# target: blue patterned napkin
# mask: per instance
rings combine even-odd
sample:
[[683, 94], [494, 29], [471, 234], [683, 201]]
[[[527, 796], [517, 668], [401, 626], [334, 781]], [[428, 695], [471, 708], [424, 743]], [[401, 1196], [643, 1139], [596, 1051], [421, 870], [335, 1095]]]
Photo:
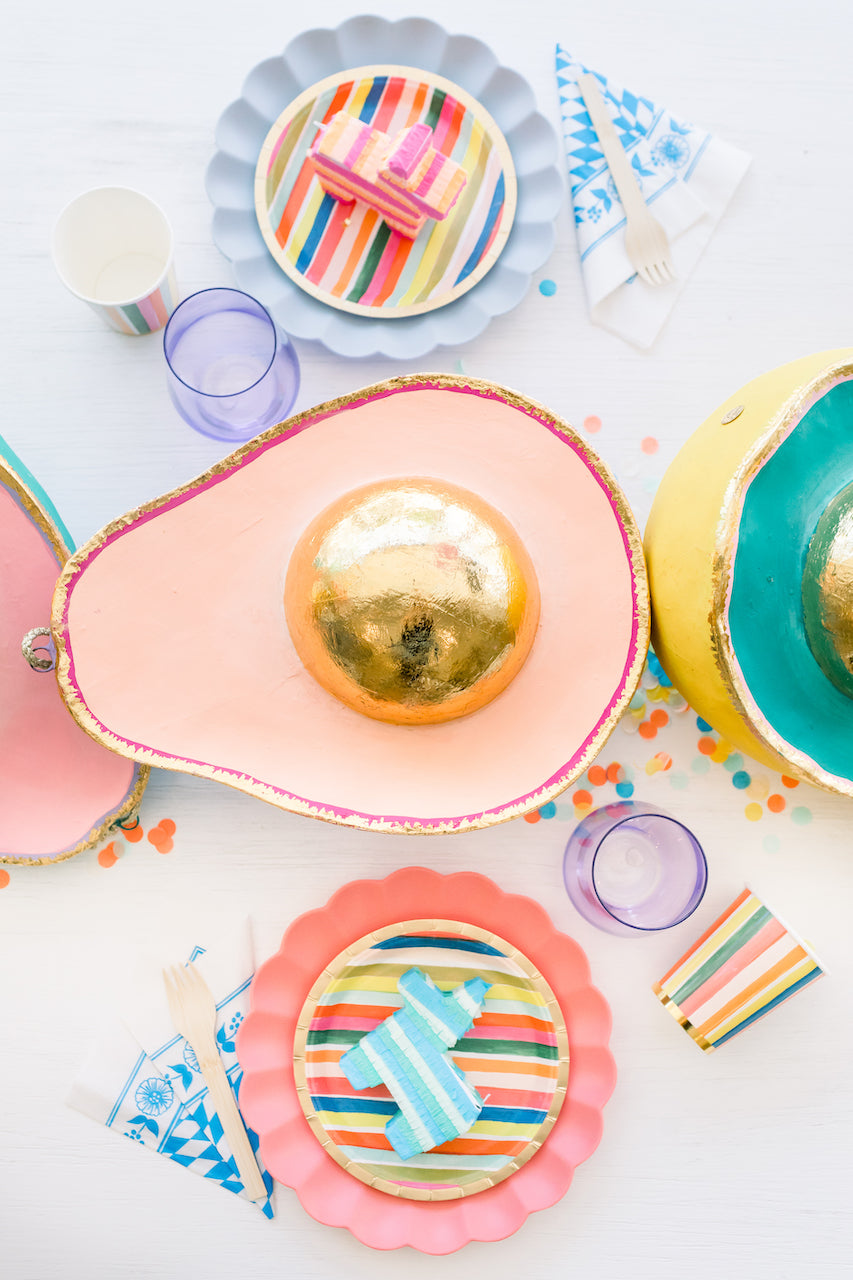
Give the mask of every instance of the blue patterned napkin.
[[[161, 975], [158, 969], [150, 973], [147, 988], [140, 988], [134, 1007], [93, 1050], [69, 1093], [67, 1104], [139, 1144], [157, 1152], [235, 1194], [245, 1195], [235, 1162], [214, 1109], [208, 1104], [208, 1094], [192, 1048], [172, 1027]], [[242, 1073], [235, 1051], [234, 1035], [249, 1006], [248, 990], [254, 971], [251, 933], [248, 922], [233, 945], [211, 953], [197, 945], [188, 956], [207, 980], [217, 1004], [217, 1043], [233, 1091], [238, 1099]], [[261, 1168], [269, 1196], [258, 1205], [267, 1218], [273, 1218], [272, 1177]], [[248, 1129], [251, 1144], [257, 1155], [258, 1137]]]
[[676, 280], [666, 285], [650, 286], [637, 277], [624, 249], [622, 206], [576, 83], [579, 76], [590, 70], [559, 45], [556, 52], [556, 68], [565, 143], [583, 276], [592, 321], [643, 349], [652, 346], [751, 161], [746, 153], [678, 118], [649, 99], [632, 94], [593, 70], [647, 204], [669, 235]]

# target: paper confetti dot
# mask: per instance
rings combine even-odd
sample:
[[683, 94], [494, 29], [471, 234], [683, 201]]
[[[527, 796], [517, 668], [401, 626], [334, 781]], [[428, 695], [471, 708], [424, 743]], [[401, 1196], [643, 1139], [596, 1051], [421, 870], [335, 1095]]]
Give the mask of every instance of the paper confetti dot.
[[11, 878], [9, 872], [4, 869], [0, 869], [0, 889], [7, 887]]
[[99, 851], [97, 858], [98, 862], [102, 867], [107, 868], [112, 867], [118, 860], [118, 854], [114, 842], [110, 841], [104, 848]]
[[716, 749], [717, 744], [714, 739], [707, 737], [701, 737], [697, 743], [698, 749], [702, 755], [709, 756], [713, 754]]
[[685, 772], [679, 771], [674, 771], [670, 777], [670, 785], [677, 790], [683, 790], [687, 788], [689, 784], [689, 777]]
[[776, 853], [781, 846], [781, 842], [778, 836], [773, 835], [769, 836], [766, 836], [763, 841], [763, 846], [766, 851], [770, 853]]
[[712, 726], [700, 717], [697, 716], [696, 723], [698, 729], [703, 733], [708, 733], [712, 731]]
[[554, 295], [557, 291], [557, 285], [553, 280], [545, 279], [539, 283], [539, 291], [543, 296], [550, 297]]
[[744, 762], [741, 754], [735, 752], [728, 756], [724, 763], [724, 768], [729, 772], [734, 773], [741, 769]]
[[597, 787], [603, 785], [607, 780], [607, 775], [604, 769], [599, 765], [594, 765], [587, 771], [587, 777], [590, 784]]
[[617, 761], [608, 765], [607, 772], [607, 780], [612, 783], [617, 783], [624, 779], [624, 772], [621, 765]]
[[650, 436], [645, 438], [641, 442], [641, 448], [643, 452], [648, 455], [653, 455], [659, 450], [659, 441], [655, 438]]
[[753, 777], [747, 791], [750, 798], [759, 801], [766, 799], [770, 791], [770, 782], [766, 775], [760, 774]]
[[734, 787], [740, 790], [744, 790], [750, 785], [751, 779], [750, 774], [742, 770], [735, 772], [732, 778], [732, 783]]
[[133, 826], [125, 827], [120, 825], [119, 829], [126, 840], [132, 843], [136, 843], [142, 840], [144, 832], [138, 818]]
[[638, 731], [641, 737], [648, 740], [653, 739], [657, 734], [657, 728], [650, 720], [640, 723]]
[[799, 806], [792, 809], [791, 813], [791, 817], [794, 822], [799, 825], [808, 825], [812, 820], [812, 813], [807, 807]]
[[710, 769], [711, 763], [707, 756], [699, 756], [692, 761], [691, 768], [694, 773], [701, 775], [707, 773]]
[[619, 797], [625, 799], [630, 798], [634, 792], [634, 787], [632, 783], [628, 782], [619, 782], [615, 788], [616, 792]]
[[596, 415], [589, 415], [583, 419], [583, 426], [584, 430], [591, 434], [596, 434], [602, 429], [602, 420]]
[[591, 807], [593, 802], [591, 793], [582, 789], [574, 793], [573, 800], [575, 807], [580, 807], [587, 806]]
[[538, 811], [533, 811], [523, 815], [525, 822], [532, 824], [534, 824], [540, 821], [540, 815]]
[[754, 822], [759, 820], [763, 815], [763, 811], [761, 805], [756, 803], [749, 803], [744, 810], [747, 819]]
[[767, 799], [766, 803], [769, 810], [774, 813], [782, 812], [787, 804], [784, 797], [779, 794], [772, 794]]
[[661, 728], [669, 723], [669, 717], [666, 711], [662, 709], [657, 709], [652, 712], [649, 718], [651, 723], [657, 728]]
[[799, 780], [790, 777], [782, 774], [781, 780], [783, 785], [787, 788], [791, 789], [796, 788], [799, 784]]
[[556, 806], [553, 802], [549, 802], [539, 808], [539, 814], [541, 818], [546, 820], [553, 819], [556, 814]]

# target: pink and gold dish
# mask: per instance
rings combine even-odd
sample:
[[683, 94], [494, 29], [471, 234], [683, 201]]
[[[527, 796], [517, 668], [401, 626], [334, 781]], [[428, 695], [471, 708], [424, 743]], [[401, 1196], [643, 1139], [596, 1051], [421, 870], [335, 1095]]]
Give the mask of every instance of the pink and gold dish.
[[[259, 1135], [262, 1160], [276, 1179], [295, 1189], [306, 1211], [322, 1223], [344, 1226], [371, 1248], [390, 1249], [407, 1245], [430, 1254], [449, 1254], [472, 1240], [501, 1240], [518, 1229], [530, 1213], [556, 1203], [567, 1191], [577, 1166], [591, 1155], [601, 1137], [603, 1108], [615, 1084], [615, 1064], [609, 1051], [610, 1013], [600, 993], [591, 986], [587, 961], [576, 942], [555, 930], [543, 908], [529, 898], [507, 895], [486, 877], [468, 873], [445, 876], [420, 868], [406, 868], [380, 881], [356, 881], [345, 886], [323, 908], [299, 917], [287, 930], [279, 952], [259, 968], [251, 988], [251, 1009], [238, 1032], [237, 1049], [244, 1072], [240, 1103], [248, 1122]], [[488, 1100], [471, 1134], [404, 1169], [382, 1137], [388, 1093], [380, 1087], [358, 1095], [337, 1065], [344, 1049], [396, 1007], [389, 985], [416, 955], [444, 991], [475, 974], [492, 983], [483, 1012], [451, 1055]]]
[[258, 159], [255, 180], [255, 204], [259, 226], [273, 258], [300, 287], [333, 307], [363, 315], [413, 316], [447, 304], [473, 287], [495, 263], [510, 233], [516, 204], [516, 182], [511, 153], [497, 125], [484, 109], [462, 89], [439, 76], [408, 67], [378, 66], [347, 70], [311, 86], [286, 108], [270, 130]]
[[[42, 865], [69, 858], [104, 839], [110, 827], [138, 807], [149, 770], [103, 749], [75, 725], [58, 693], [50, 648], [49, 617], [54, 586], [73, 544], [46, 494], [1, 439], [0, 442], [0, 708], [0, 863]], [[21, 646], [26, 636], [29, 663]]]
[[[295, 812], [376, 831], [443, 832], [488, 826], [525, 813], [557, 795], [593, 761], [632, 696], [643, 669], [649, 626], [646, 578], [638, 531], [625, 499], [601, 462], [571, 428], [539, 405], [498, 385], [445, 375], [413, 375], [381, 383], [298, 415], [258, 437], [196, 480], [109, 525], [71, 560], [55, 593], [53, 620], [61, 685], [71, 711], [95, 738], [133, 759], [217, 779]], [[386, 601], [404, 585], [410, 596], [391, 618]], [[150, 605], [143, 618], [129, 606], [142, 588]]]

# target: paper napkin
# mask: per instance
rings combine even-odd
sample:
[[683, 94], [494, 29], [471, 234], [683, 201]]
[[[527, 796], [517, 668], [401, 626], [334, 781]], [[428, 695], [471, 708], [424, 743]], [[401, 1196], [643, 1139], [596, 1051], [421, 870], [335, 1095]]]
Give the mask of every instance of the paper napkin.
[[[556, 66], [563, 128], [583, 277], [592, 321], [642, 349], [652, 346], [751, 161], [745, 152], [678, 118], [649, 99], [635, 95], [579, 62], [558, 44]], [[676, 281], [652, 287], [637, 277], [625, 251], [623, 231], [625, 221], [620, 200], [577, 85], [578, 77], [589, 70], [595, 77], [648, 205], [669, 236]]]
[[[237, 1167], [208, 1094], [192, 1047], [173, 1030], [160, 969], [151, 965], [146, 981], [136, 982], [133, 1000], [125, 1015], [92, 1050], [67, 1098], [68, 1105], [137, 1143], [159, 1153], [235, 1194], [245, 1195]], [[248, 920], [235, 937], [217, 948], [194, 947], [187, 957], [204, 976], [217, 1002], [217, 1043], [231, 1086], [238, 1099], [242, 1072], [236, 1056], [234, 1035], [249, 1006], [248, 990], [254, 971], [251, 929]], [[261, 1167], [268, 1196], [258, 1205], [269, 1219], [273, 1216], [271, 1176]], [[251, 1145], [257, 1155], [258, 1137], [248, 1129]]]

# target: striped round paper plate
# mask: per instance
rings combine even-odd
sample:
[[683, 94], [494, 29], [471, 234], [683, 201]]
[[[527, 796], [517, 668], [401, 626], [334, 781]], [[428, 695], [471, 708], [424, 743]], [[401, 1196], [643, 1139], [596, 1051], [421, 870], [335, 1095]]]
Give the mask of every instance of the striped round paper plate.
[[[300, 1015], [294, 1042], [294, 1073], [298, 1096], [313, 1132], [328, 1153], [351, 1174], [378, 1190], [418, 1200], [446, 1200], [471, 1195], [503, 1181], [534, 1155], [555, 1123], [566, 1094], [569, 1066], [568, 1036], [563, 1015], [550, 987], [526, 956], [488, 931], [464, 923], [442, 920], [410, 920], [385, 927], [357, 940], [328, 965], [311, 990]], [[402, 1160], [393, 1149], [383, 1130], [398, 1107], [384, 1085], [358, 1092], [350, 1084], [338, 1063], [343, 1054], [402, 1005], [397, 991], [400, 976], [414, 966], [427, 974], [445, 992], [478, 975], [490, 985], [482, 1011], [449, 1055], [486, 1103], [469, 1132], [424, 1154]]]
[[[516, 206], [516, 179], [510, 150], [499, 128], [484, 108], [462, 89], [438, 75], [406, 67], [378, 66], [345, 70], [310, 87], [289, 104], [270, 129], [259, 156], [255, 178], [255, 206], [260, 229], [274, 260], [299, 287], [337, 309], [387, 318], [413, 316], [444, 306], [473, 287], [497, 260], [510, 233]], [[433, 128], [435, 148], [464, 167], [469, 178], [455, 206], [443, 221], [429, 221], [413, 241], [390, 229], [379, 214], [363, 203], [345, 204], [324, 192], [306, 155], [319, 128], [341, 110], [391, 135], [421, 120]]]

